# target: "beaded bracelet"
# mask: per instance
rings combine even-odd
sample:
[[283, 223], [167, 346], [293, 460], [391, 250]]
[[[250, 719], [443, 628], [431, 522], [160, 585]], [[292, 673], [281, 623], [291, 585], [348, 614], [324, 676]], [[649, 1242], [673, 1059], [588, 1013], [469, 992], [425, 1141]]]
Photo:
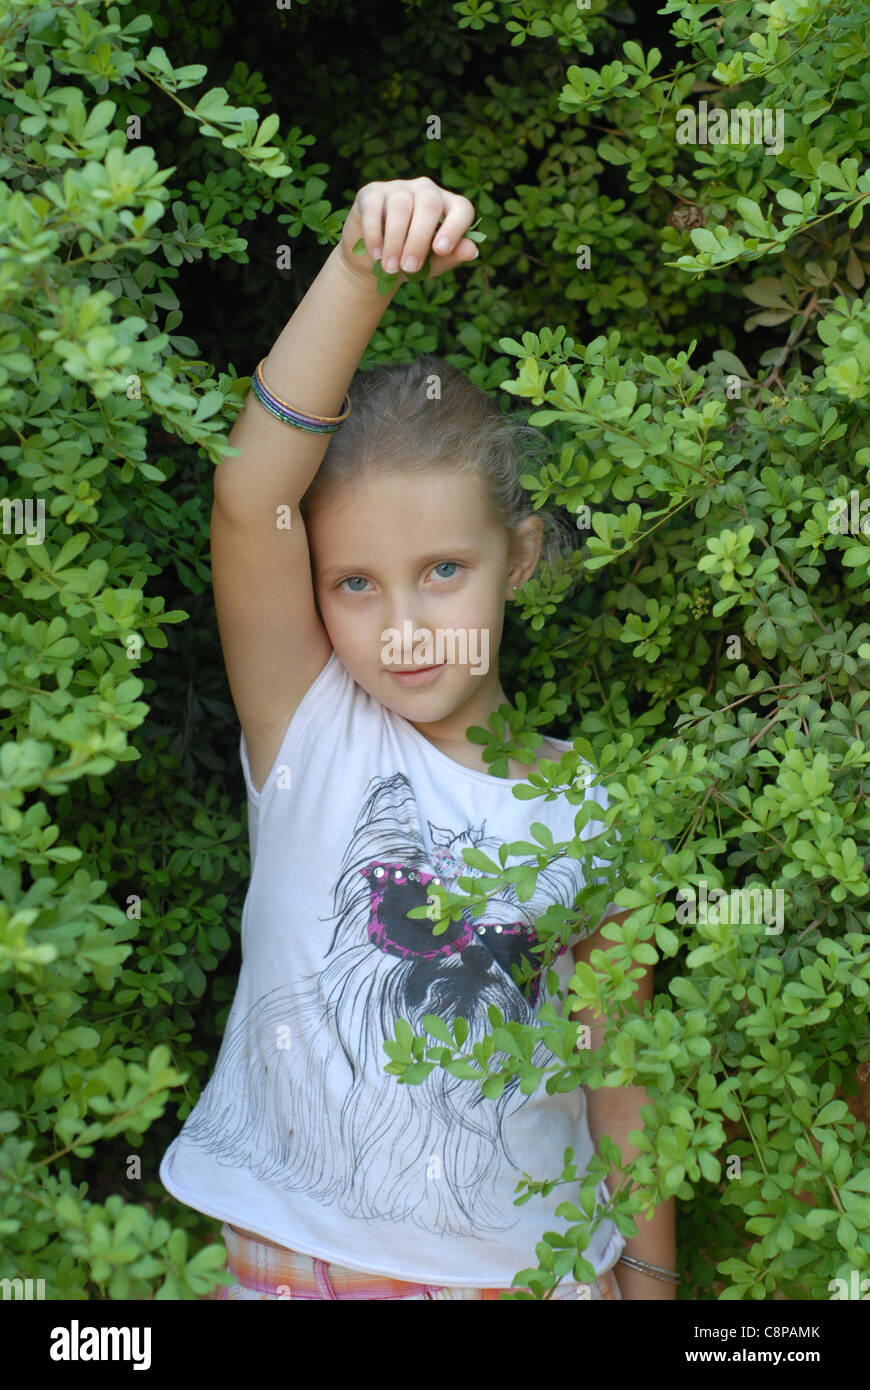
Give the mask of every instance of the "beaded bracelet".
[[328, 417], [303, 413], [271, 392], [265, 382], [262, 373], [263, 358], [258, 365], [251, 381], [251, 388], [266, 410], [276, 418], [287, 424], [312, 432], [335, 432], [351, 413], [352, 406], [349, 395], [345, 396], [342, 413], [336, 417]]
[[672, 1284], [679, 1284], [681, 1280], [678, 1272], [623, 1254], [617, 1262]]

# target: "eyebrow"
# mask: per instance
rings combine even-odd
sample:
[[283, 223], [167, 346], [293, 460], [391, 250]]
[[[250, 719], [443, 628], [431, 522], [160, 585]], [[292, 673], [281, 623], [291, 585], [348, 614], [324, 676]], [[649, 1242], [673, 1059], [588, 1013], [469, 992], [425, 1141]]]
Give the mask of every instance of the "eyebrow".
[[[437, 561], [447, 563], [446, 556], [457, 559], [479, 557], [479, 548], [470, 546], [446, 546], [442, 549], [429, 552], [410, 561], [411, 565], [421, 567]], [[324, 566], [320, 571], [322, 577], [327, 578], [339, 573], [355, 576], [366, 572], [370, 567], [365, 565], [355, 566], [348, 564]]]

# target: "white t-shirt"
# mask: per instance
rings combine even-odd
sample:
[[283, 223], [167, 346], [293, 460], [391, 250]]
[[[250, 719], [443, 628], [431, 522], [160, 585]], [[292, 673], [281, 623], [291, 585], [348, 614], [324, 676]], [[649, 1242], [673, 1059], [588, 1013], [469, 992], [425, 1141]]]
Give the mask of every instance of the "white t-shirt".
[[[465, 1053], [491, 1029], [486, 1010], [495, 1003], [505, 1019], [531, 1024], [545, 997], [562, 1013], [561, 1000], [545, 993], [546, 974], [521, 988], [509, 968], [534, 936], [533, 922], [550, 902], [570, 908], [584, 882], [581, 861], [564, 857], [540, 871], [534, 896], [521, 903], [512, 884], [480, 916], [451, 923], [445, 935], [432, 936], [432, 920], [407, 918], [407, 908], [426, 904], [431, 879], [456, 892], [459, 875], [480, 876], [462, 860], [462, 848], [476, 846], [498, 863], [497, 845], [531, 838], [530, 823], [544, 822], [558, 841], [572, 839], [579, 804], [513, 797], [515, 782], [462, 766], [436, 749], [409, 723], [359, 688], [334, 652], [294, 713], [262, 791], [254, 788], [243, 734], [239, 749], [248, 795], [251, 878], [242, 913], [242, 967], [214, 1072], [160, 1166], [160, 1181], [182, 1203], [288, 1248], [361, 1271], [417, 1282], [453, 1286], [508, 1287], [518, 1270], [537, 1267], [536, 1245], [544, 1231], [566, 1227], [554, 1209], [578, 1194], [574, 1183], [514, 1206], [519, 1178], [558, 1178], [569, 1145], [580, 1173], [593, 1153], [584, 1090], [523, 1095], [515, 1079], [498, 1100], [482, 1098], [479, 1082], [457, 1079], [436, 1064], [421, 1084], [406, 1084], [382, 1069], [390, 1060], [382, 1045], [400, 1016], [420, 1035], [424, 1013], [469, 1022]], [[584, 1253], [599, 1275], [616, 1263], [626, 1242], [610, 1220], [602, 1222]], [[576, 932], [552, 965], [564, 987], [574, 971], [570, 945], [583, 936]], [[538, 1042], [532, 1064], [553, 1065], [553, 1054]], [[607, 794], [600, 785], [585, 792], [606, 810]], [[581, 839], [601, 832], [600, 820], [583, 826]], [[507, 866], [537, 861], [528, 854], [508, 857]], [[596, 1198], [605, 1205], [610, 1195], [602, 1179]], [[561, 752], [573, 745], [551, 738]]]

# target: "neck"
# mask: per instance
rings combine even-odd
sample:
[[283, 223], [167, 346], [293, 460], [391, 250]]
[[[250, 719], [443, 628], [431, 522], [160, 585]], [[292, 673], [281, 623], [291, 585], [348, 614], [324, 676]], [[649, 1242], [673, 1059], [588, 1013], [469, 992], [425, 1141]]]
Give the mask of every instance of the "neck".
[[489, 716], [501, 705], [509, 702], [501, 686], [497, 668], [493, 668], [476, 683], [477, 687], [466, 701], [449, 715], [440, 720], [424, 723], [409, 720], [413, 727], [437, 747], [444, 748], [468, 745], [466, 730], [473, 725], [486, 727]]

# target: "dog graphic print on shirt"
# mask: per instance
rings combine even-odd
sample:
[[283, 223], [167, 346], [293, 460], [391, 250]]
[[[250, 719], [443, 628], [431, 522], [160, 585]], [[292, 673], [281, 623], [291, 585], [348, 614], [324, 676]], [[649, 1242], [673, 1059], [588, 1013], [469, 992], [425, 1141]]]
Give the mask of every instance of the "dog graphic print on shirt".
[[[430, 903], [430, 883], [454, 892], [459, 876], [481, 876], [462, 861], [463, 847], [497, 848], [499, 841], [485, 837], [485, 825], [452, 830], [428, 823], [433, 847], [427, 854], [408, 778], [399, 773], [372, 783], [340, 867], [333, 893], [332, 935], [324, 950], [322, 968], [290, 988], [281, 985], [263, 995], [225, 1034], [213, 1074], [182, 1130], [183, 1139], [211, 1154], [223, 1165], [246, 1168], [260, 1179], [288, 1191], [300, 1191], [357, 1219], [410, 1223], [430, 1232], [479, 1237], [515, 1225], [491, 1200], [495, 1176], [507, 1164], [514, 1190], [519, 1174], [503, 1134], [504, 1120], [528, 1102], [514, 1077], [496, 1102], [481, 1096], [478, 1082], [457, 1079], [436, 1065], [421, 1084], [403, 1084], [383, 1070], [389, 1059], [382, 1045], [402, 1017], [416, 1034], [426, 1034], [422, 1016], [433, 1013], [451, 1026], [460, 1015], [469, 1024], [464, 1053], [491, 1031], [486, 1010], [495, 1003], [505, 1020], [531, 1024], [543, 990], [542, 952], [533, 953], [535, 919], [551, 901], [570, 909], [583, 882], [578, 861], [559, 860], [540, 871], [534, 896], [521, 905], [512, 884], [490, 900], [482, 916], [451, 921], [443, 935], [433, 936], [433, 920], [408, 918], [409, 909]], [[553, 1065], [554, 1055], [540, 1042], [531, 1056], [533, 1066]], [[513, 968], [531, 962], [535, 977], [518, 984]], [[550, 962], [567, 948], [550, 948]]]

